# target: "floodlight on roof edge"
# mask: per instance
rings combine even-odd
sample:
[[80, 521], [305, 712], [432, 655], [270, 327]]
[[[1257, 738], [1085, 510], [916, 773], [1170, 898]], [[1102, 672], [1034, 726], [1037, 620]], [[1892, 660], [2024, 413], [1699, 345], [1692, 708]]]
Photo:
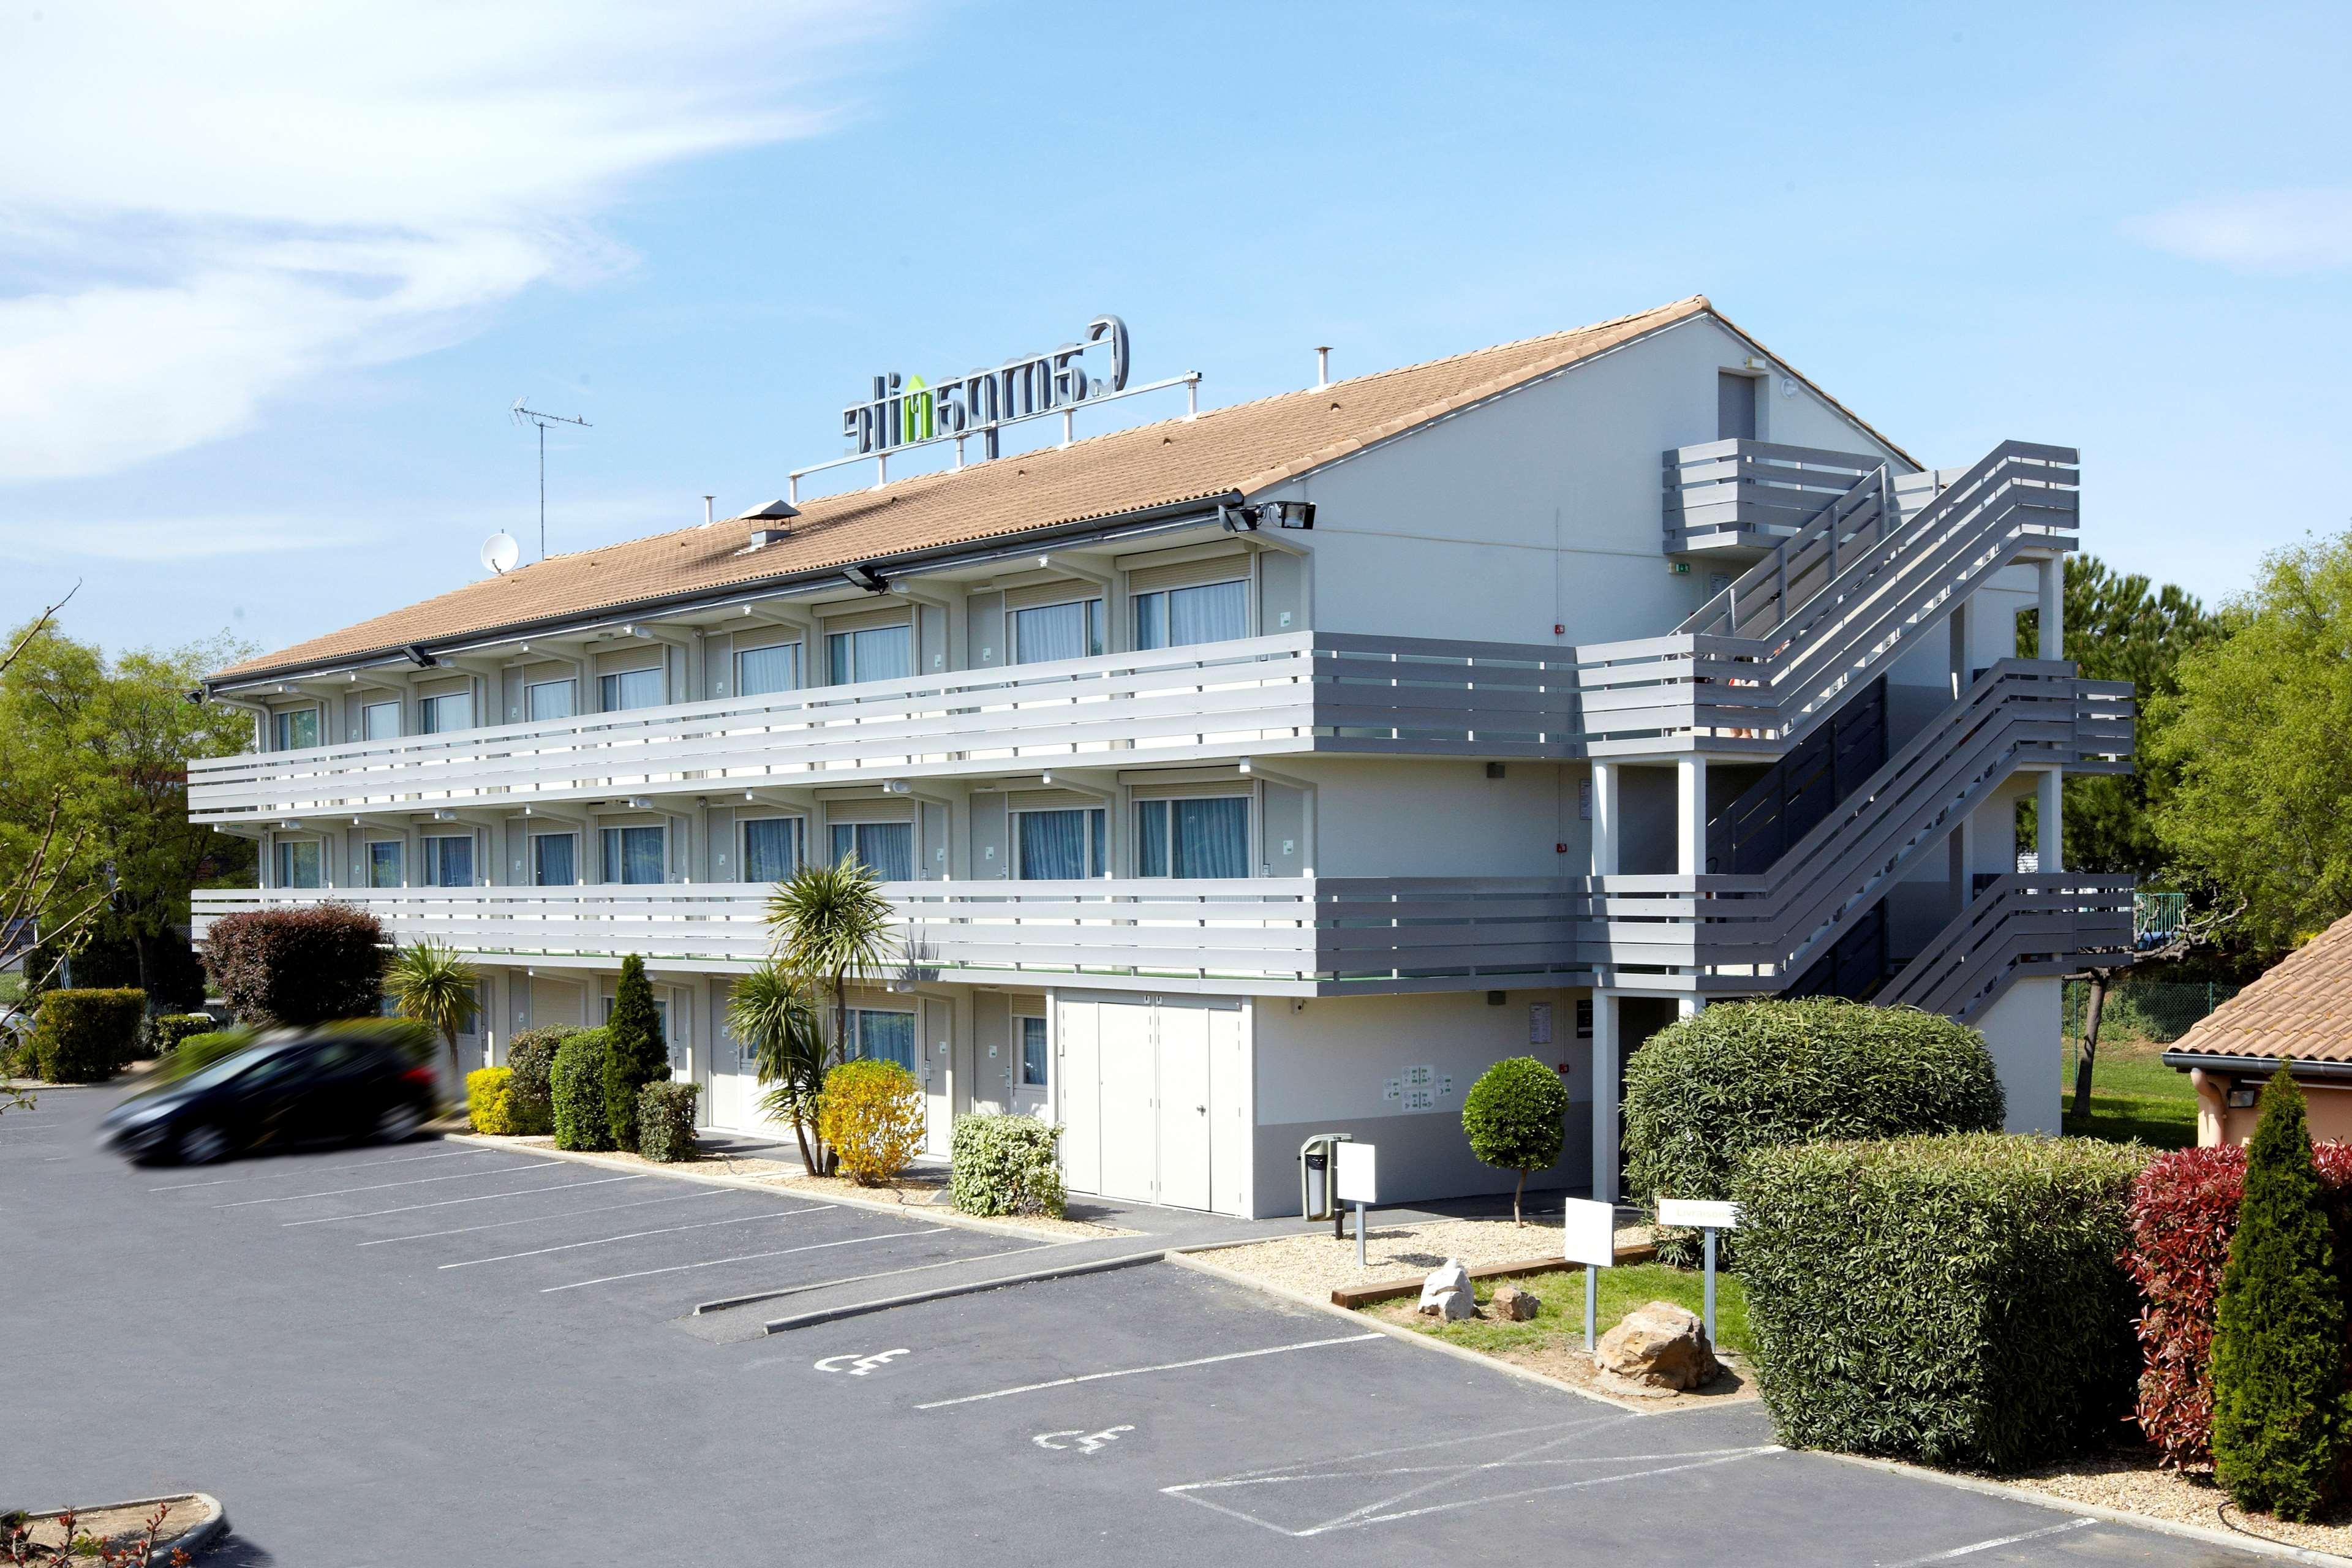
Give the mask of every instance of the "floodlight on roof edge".
[[863, 563], [855, 563], [843, 568], [844, 575], [854, 584], [869, 593], [880, 594], [886, 590], [887, 583], [882, 574], [872, 567]]

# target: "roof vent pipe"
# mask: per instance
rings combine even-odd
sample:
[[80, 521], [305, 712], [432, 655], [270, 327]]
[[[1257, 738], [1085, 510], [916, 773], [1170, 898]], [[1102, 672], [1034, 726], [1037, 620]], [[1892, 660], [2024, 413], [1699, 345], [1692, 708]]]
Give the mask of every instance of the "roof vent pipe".
[[705, 504], [705, 516], [702, 527], [707, 528], [712, 526], [714, 521], [713, 506], [716, 495], [705, 494], [703, 498]]
[[1318, 345], [1315, 350], [1318, 362], [1318, 379], [1316, 384], [1318, 390], [1326, 387], [1329, 384], [1328, 371], [1328, 355], [1330, 352], [1330, 345]]

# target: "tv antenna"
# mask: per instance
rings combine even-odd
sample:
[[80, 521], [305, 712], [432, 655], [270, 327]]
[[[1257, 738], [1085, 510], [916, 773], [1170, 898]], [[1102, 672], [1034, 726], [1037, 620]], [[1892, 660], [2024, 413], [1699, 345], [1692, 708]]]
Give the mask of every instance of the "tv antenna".
[[517, 425], [528, 424], [535, 426], [538, 432], [540, 504], [540, 559], [544, 560], [546, 556], [545, 502], [545, 434], [549, 424], [562, 423], [585, 428], [593, 426], [583, 417], [569, 417], [546, 414], [528, 408], [524, 399], [518, 397], [510, 410], [510, 416]]

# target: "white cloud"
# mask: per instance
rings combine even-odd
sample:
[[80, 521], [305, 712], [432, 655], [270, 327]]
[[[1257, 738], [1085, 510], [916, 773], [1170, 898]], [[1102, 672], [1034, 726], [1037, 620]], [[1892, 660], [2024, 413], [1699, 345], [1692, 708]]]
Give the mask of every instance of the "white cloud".
[[478, 331], [494, 307], [536, 283], [593, 279], [628, 261], [592, 224], [628, 180], [684, 158], [818, 132], [827, 124], [821, 74], [842, 49], [895, 28], [896, 0], [731, 0], [690, 10], [587, 3], [557, 8], [469, 4], [74, 4], [0, 13], [0, 275], [11, 279], [0, 300], [0, 480], [103, 473], [249, 427], [268, 403], [325, 370], [409, 356]]
[[2186, 258], [2257, 272], [2296, 273], [2352, 268], [2352, 188], [2315, 188], [2254, 193], [2191, 202], [2130, 222], [2126, 227], [2137, 237], [2157, 247]]

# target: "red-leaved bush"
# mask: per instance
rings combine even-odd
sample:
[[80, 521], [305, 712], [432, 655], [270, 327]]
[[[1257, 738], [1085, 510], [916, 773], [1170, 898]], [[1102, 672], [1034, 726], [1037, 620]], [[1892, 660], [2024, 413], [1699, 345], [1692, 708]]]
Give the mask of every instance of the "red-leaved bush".
[[[2212, 1410], [2210, 1352], [2221, 1286], [2242, 1194], [2246, 1158], [2243, 1147], [2197, 1147], [2175, 1152], [2152, 1162], [2137, 1180], [2129, 1212], [2132, 1243], [2124, 1261], [2147, 1300], [2137, 1328], [2143, 1358], [2137, 1412], [2142, 1431], [2175, 1468], [2210, 1467]], [[2315, 1145], [2314, 1157], [2327, 1197], [2338, 1273], [2352, 1293], [2352, 1145], [2332, 1142]]]
[[379, 1010], [386, 953], [382, 925], [373, 914], [349, 905], [327, 901], [314, 906], [265, 909], [232, 913], [214, 920], [203, 946], [203, 962], [221, 996], [239, 1022], [253, 1027], [303, 1026], [331, 1020], [371, 1016]]

